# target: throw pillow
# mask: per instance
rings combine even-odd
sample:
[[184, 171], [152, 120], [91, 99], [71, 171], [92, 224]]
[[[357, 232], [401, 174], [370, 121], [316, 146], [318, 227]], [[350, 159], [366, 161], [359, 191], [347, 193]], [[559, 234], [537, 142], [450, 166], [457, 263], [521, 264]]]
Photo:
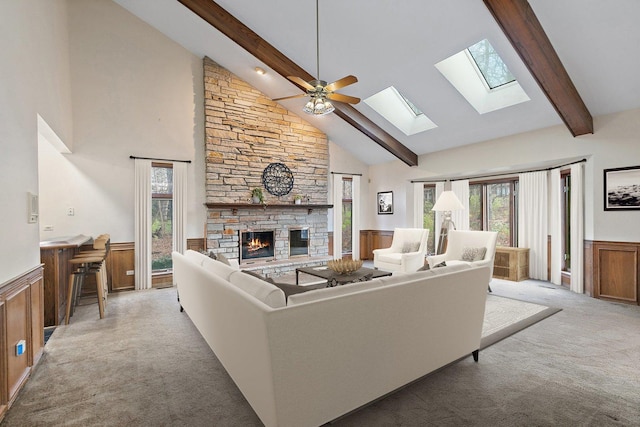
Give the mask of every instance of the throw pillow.
[[209, 251], [208, 256], [213, 259], [215, 260], [217, 259], [217, 255], [213, 251]]
[[462, 253], [461, 257], [462, 261], [471, 262], [479, 261], [484, 259], [486, 252], [486, 247], [479, 247], [475, 248], [471, 247], [464, 247]]
[[224, 254], [220, 253], [218, 253], [216, 259], [221, 262], [227, 265], [230, 265], [230, 263], [226, 256]]
[[420, 246], [420, 242], [405, 242], [402, 248], [402, 253], [404, 253], [417, 252]]

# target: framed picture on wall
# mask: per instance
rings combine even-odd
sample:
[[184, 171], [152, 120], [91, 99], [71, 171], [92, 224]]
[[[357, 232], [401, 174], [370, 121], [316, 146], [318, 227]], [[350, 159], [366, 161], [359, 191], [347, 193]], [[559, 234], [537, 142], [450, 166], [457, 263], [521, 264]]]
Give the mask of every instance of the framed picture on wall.
[[385, 192], [377, 192], [377, 210], [378, 214], [393, 214], [393, 191], [389, 191]]
[[604, 210], [610, 211], [617, 210], [640, 210], [640, 166], [607, 169], [604, 170]]

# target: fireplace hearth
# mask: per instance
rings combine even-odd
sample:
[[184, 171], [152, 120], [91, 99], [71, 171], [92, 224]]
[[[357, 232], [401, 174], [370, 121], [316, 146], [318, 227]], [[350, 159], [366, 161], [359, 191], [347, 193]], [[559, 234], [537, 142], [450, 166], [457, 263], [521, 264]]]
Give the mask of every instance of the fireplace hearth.
[[240, 251], [240, 263], [249, 263], [256, 260], [264, 261], [273, 260], [275, 253], [275, 234], [274, 230], [260, 231], [247, 230], [239, 232]]

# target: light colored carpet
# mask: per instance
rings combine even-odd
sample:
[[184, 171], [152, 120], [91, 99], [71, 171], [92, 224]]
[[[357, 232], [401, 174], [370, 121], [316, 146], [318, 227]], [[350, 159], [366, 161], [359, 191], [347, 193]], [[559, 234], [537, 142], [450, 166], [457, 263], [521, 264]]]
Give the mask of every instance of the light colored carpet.
[[562, 309], [547, 307], [541, 305], [499, 296], [488, 293], [487, 297], [480, 350], [484, 349], [497, 342], [560, 311]]
[[[362, 426], [561, 425], [640, 425], [640, 336], [640, 308], [610, 303], [574, 294], [544, 282], [530, 281], [517, 283], [493, 280], [492, 285], [495, 294], [563, 308], [561, 312], [481, 351], [479, 364], [470, 357], [447, 367], [379, 401], [335, 422], [335, 426]], [[257, 426], [261, 423], [186, 315], [179, 312], [174, 288], [111, 294], [106, 318], [99, 321], [96, 305], [79, 307], [70, 325], [57, 328], [45, 349], [45, 355], [4, 420], [1, 426]]]

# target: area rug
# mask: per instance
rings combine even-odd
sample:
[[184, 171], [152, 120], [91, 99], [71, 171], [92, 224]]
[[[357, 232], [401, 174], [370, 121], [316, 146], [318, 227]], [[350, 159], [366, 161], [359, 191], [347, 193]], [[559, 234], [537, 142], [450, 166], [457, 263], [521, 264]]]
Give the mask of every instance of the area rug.
[[519, 300], [488, 294], [487, 297], [480, 349], [486, 348], [562, 310]]

